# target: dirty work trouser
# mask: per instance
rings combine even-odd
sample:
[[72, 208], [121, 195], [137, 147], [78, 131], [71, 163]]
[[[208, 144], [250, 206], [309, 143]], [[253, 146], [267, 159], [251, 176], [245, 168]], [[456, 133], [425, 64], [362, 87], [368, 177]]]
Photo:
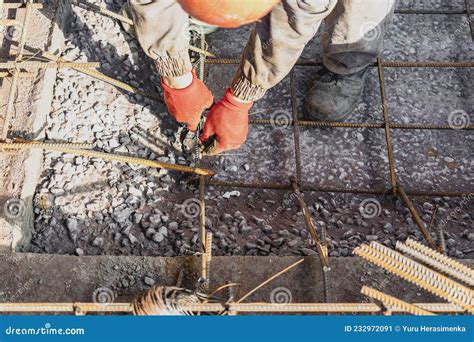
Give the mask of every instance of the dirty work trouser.
[[[283, 0], [272, 12], [255, 25], [243, 54], [240, 67], [232, 82], [231, 86], [234, 94], [241, 99], [255, 101], [263, 97], [266, 91], [281, 81], [290, 71], [300, 56], [305, 46], [316, 34], [322, 21], [325, 20], [326, 31], [322, 34], [323, 59], [324, 65], [330, 70], [339, 74], [350, 74], [361, 70], [371, 63], [381, 51], [385, 30], [392, 17], [396, 0]], [[180, 76], [190, 71], [192, 67], [188, 51], [189, 45], [188, 16], [175, 0], [129, 0], [138, 39], [145, 52], [156, 61], [158, 72], [165, 77]]]

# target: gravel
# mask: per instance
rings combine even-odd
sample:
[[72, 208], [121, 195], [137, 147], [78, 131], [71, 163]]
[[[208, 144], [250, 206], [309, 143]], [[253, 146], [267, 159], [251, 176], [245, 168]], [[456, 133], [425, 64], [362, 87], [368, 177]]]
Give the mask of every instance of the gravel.
[[[35, 198], [35, 229], [30, 252], [80, 255], [189, 255], [198, 252], [199, 216], [197, 183], [179, 173], [65, 154], [45, 153], [42, 177]], [[73, 70], [61, 69], [58, 73], [51, 113], [46, 126], [46, 140], [89, 143], [99, 150], [170, 163], [189, 164], [179, 139], [181, 129], [170, 118], [163, 104], [139, 95], [125, 92]], [[218, 255], [316, 255], [315, 250], [296, 199], [290, 191], [206, 188], [206, 227], [214, 233], [213, 254]], [[378, 241], [391, 247], [409, 237], [422, 241], [422, 237], [406, 207], [389, 193], [383, 196], [309, 193], [304, 196], [318, 230], [327, 229], [329, 254], [333, 256], [351, 256], [354, 248], [365, 241]], [[363, 130], [301, 128], [302, 174], [304, 181], [321, 186], [358, 187], [369, 189], [390, 187], [384, 130]], [[408, 189], [440, 190], [471, 189], [474, 176], [472, 164], [473, 135], [464, 131], [397, 131], [393, 132], [397, 180]], [[62, 56], [78, 62], [100, 61], [102, 72], [153, 94], [161, 94], [160, 81], [152, 63], [139, 48], [138, 42], [124, 34], [114, 20], [74, 6]], [[391, 121], [399, 123], [447, 123], [447, 115], [455, 110], [465, 110], [473, 123], [473, 93], [469, 91], [470, 69], [386, 69], [385, 74]], [[296, 172], [292, 129], [255, 126], [250, 129], [248, 141], [240, 150], [204, 160], [201, 166], [215, 169], [218, 180], [287, 183]], [[459, 31], [460, 19], [426, 15], [419, 17], [397, 16], [387, 35], [383, 57], [388, 60], [472, 60], [474, 48], [467, 41], [469, 30]], [[443, 225], [449, 255], [459, 258], [474, 257], [473, 208], [472, 198], [412, 198], [425, 225], [429, 226], [436, 207], [435, 229]], [[372, 71], [364, 94], [351, 122], [381, 122], [382, 117], [376, 69]], [[222, 57], [236, 57], [245, 43], [250, 27], [234, 30], [221, 30], [208, 37], [209, 49]], [[254, 119], [267, 118], [277, 110], [291, 113], [288, 76], [254, 107]], [[213, 65], [208, 67], [206, 81], [218, 98], [223, 92], [236, 67]], [[302, 95], [310, 88], [315, 68], [296, 68], [298, 95], [297, 109], [302, 112]], [[313, 59], [321, 54], [317, 38], [306, 48], [303, 57]], [[107, 1], [108, 8], [117, 11], [124, 1]], [[153, 277], [144, 277], [143, 282], [150, 287], [155, 283]], [[434, 8], [449, 6], [441, 1], [433, 1]], [[444, 41], [452, 42], [442, 50], [435, 45]], [[369, 213], [366, 203], [373, 203], [375, 211]]]

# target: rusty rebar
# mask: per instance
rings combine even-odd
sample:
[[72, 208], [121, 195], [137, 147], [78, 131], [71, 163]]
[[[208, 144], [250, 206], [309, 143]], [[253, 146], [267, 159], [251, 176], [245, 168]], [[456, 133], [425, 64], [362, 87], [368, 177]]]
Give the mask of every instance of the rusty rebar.
[[199, 181], [199, 193], [200, 215], [200, 231], [199, 248], [199, 252], [204, 254], [205, 250], [206, 234], [206, 224], [205, 191], [205, 178], [200, 176]]
[[23, 61], [19, 62], [11, 61], [6, 62], [0, 62], [0, 69], [12, 69], [16, 68], [23, 69], [35, 69], [58, 68], [58, 69], [65, 68], [96, 68], [100, 67], [100, 63], [94, 62], [83, 63], [73, 62], [51, 62], [29, 61]]
[[467, 287], [401, 254], [377, 242], [372, 242], [370, 245], [364, 244], [354, 249], [354, 254], [420, 287], [443, 299], [460, 306], [469, 313], [474, 313], [474, 291]]
[[[410, 61], [384, 61], [382, 64], [383, 67], [390, 68], [474, 68], [474, 61]], [[207, 59], [205, 63], [212, 64], [226, 64], [231, 65], [236, 64], [240, 64], [240, 59], [226, 58], [217, 58], [213, 59]], [[295, 65], [298, 66], [323, 66], [323, 62], [319, 60], [315, 60], [299, 59]], [[378, 63], [377, 62], [370, 64], [370, 67], [378, 68]]]
[[113, 11], [106, 9], [108, 8], [104, 5], [98, 5], [82, 0], [76, 0], [72, 2], [75, 5], [80, 6], [87, 7], [100, 13], [110, 17], [121, 21], [130, 25], [134, 24], [133, 20], [127, 17]]
[[307, 206], [302, 193], [296, 181], [292, 181], [292, 186], [293, 190], [301, 209], [311, 236], [314, 240], [321, 263], [323, 268], [329, 268], [329, 260], [327, 250], [325, 250], [317, 233], [315, 225]]
[[297, 183], [300, 183], [302, 179], [302, 169], [301, 158], [300, 135], [300, 130], [298, 122], [299, 122], [297, 107], [296, 87], [296, 83], [295, 74], [293, 69], [290, 76], [291, 90], [291, 102], [293, 130], [294, 134], [295, 157], [296, 179]]
[[[292, 190], [292, 185], [289, 183], [266, 183], [229, 181], [212, 179], [208, 179], [207, 186], [234, 188], [251, 189], [280, 190], [285, 191]], [[324, 187], [303, 182], [301, 186], [301, 190], [307, 192], [337, 193], [360, 194], [381, 195], [385, 195], [392, 190], [391, 189], [383, 188], [373, 188], [369, 189], [344, 187]], [[407, 190], [406, 194], [410, 196], [421, 197], [425, 196], [428, 197], [453, 197], [460, 198], [466, 196], [474, 196], [474, 192], [466, 191], [462, 192], [446, 191], [433, 191]]]
[[438, 249], [436, 244], [434, 240], [426, 228], [417, 211], [403, 188], [404, 187], [399, 186], [398, 188], [398, 192], [408, 208], [414, 220], [424, 237], [427, 242], [432, 249], [436, 250]]
[[[438, 249], [441, 253], [445, 255], [447, 253], [446, 246], [446, 242], [444, 236], [444, 230], [442, 226], [441, 225], [435, 229], [435, 233], [437, 238], [437, 243]], [[431, 220], [429, 226], [428, 231], [432, 231], [433, 227], [434, 229], [435, 221], [438, 209], [438, 205], [437, 204], [434, 208]]]
[[[130, 85], [110, 77], [94, 69], [90, 68], [79, 67], [75, 67], [71, 69], [73, 69], [110, 84], [116, 87], [129, 92], [138, 94], [145, 97], [152, 99], [159, 102], [162, 102], [162, 98], [157, 94], [149, 94], [140, 89], [134, 87]], [[68, 62], [72, 62], [62, 58], [58, 57], [52, 53], [46, 51], [42, 51], [43, 56], [49, 59], [54, 61], [63, 63]]]
[[116, 154], [96, 151], [92, 150], [71, 148], [69, 144], [62, 144], [35, 142], [21, 142], [17, 143], [0, 143], [0, 149], [7, 150], [41, 149], [52, 152], [66, 153], [111, 161], [145, 166], [148, 167], [166, 169], [186, 173], [190, 173], [205, 176], [214, 176], [214, 171], [207, 169], [195, 168], [188, 166], [160, 162], [152, 160], [120, 155]]
[[[376, 129], [385, 129], [385, 123], [341, 122], [319, 121], [305, 121], [299, 120], [298, 123], [300, 127], [308, 127], [331, 128], [353, 128]], [[447, 125], [427, 124], [401, 124], [391, 123], [389, 128], [399, 130], [453, 130], [452, 126]], [[271, 119], [254, 119], [249, 121], [249, 125], [276, 126], [278, 122]], [[462, 127], [458, 130], [474, 130], [474, 125], [466, 125], [465, 127]], [[293, 123], [288, 123], [288, 127], [294, 125]]]
[[395, 195], [397, 191], [397, 181], [395, 167], [393, 152], [393, 147], [391, 137], [391, 132], [389, 116], [388, 109], [388, 104], [385, 91], [385, 83], [383, 71], [382, 60], [379, 56], [377, 59], [378, 67], [378, 71], [380, 87], [380, 91], [382, 102], [382, 109], [384, 121], [384, 125], [386, 138], [387, 150], [389, 166], [392, 190]]

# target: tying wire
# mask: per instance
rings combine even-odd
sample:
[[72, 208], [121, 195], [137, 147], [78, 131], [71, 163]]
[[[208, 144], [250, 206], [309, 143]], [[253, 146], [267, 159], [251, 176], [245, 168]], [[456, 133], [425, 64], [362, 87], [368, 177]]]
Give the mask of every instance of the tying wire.
[[240, 298], [236, 303], [241, 303], [250, 296], [261, 288], [265, 286], [271, 282], [289, 271], [297, 266], [301, 264], [306, 260], [304, 259], [300, 259], [300, 260], [294, 263], [276, 274], [272, 276], [250, 291]]

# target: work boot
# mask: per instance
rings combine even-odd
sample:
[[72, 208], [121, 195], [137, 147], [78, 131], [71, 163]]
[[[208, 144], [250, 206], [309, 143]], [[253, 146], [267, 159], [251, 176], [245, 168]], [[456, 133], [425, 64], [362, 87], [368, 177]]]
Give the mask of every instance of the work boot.
[[364, 87], [368, 74], [368, 67], [357, 73], [346, 75], [342, 75], [334, 73], [324, 67], [318, 71], [313, 85], [306, 95], [304, 104], [306, 119], [316, 121], [345, 121], [350, 117], [356, 106], [363, 92]]

